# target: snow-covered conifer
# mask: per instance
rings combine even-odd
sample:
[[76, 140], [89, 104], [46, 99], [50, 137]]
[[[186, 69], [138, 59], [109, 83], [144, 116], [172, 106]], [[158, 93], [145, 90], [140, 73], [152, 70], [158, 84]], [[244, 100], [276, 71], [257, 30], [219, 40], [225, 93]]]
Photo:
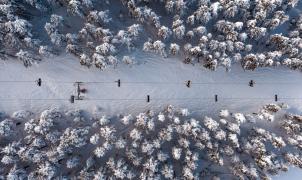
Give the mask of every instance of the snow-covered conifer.
[[10, 136], [13, 132], [13, 125], [14, 125], [12, 120], [8, 119], [6, 119], [0, 122], [0, 136], [4, 136], [5, 137]]
[[20, 50], [17, 54], [16, 52], [16, 57], [23, 62], [24, 66], [26, 67], [31, 66], [31, 65], [36, 63], [40, 61], [40, 59], [31, 53], [27, 51]]
[[172, 32], [169, 28], [165, 26], [161, 26], [159, 30], [158, 31], [158, 36], [163, 39], [165, 39], [169, 38], [169, 37], [172, 33]]
[[166, 50], [166, 46], [162, 41], [158, 40], [154, 42], [153, 45], [155, 52], [159, 54], [164, 57], [167, 57]]

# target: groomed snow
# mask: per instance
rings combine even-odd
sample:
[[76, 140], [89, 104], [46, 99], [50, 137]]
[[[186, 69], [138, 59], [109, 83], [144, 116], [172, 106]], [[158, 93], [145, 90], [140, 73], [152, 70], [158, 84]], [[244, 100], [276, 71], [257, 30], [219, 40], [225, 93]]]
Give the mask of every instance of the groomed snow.
[[[270, 103], [274, 101], [274, 95], [278, 94], [280, 102], [284, 102], [297, 109], [295, 110], [301, 110], [302, 94], [302, 76], [301, 72], [289, 70], [281, 67], [274, 68], [264, 68], [254, 71], [243, 71], [241, 67], [237, 66], [233, 66], [232, 70], [228, 72], [221, 68], [214, 72], [205, 69], [199, 66], [185, 65], [177, 59], [170, 58], [164, 59], [154, 55], [136, 52], [135, 59], [138, 63], [132, 66], [124, 65], [120, 65], [115, 69], [111, 68], [101, 71], [99, 69], [80, 66], [75, 58], [71, 56], [61, 56], [57, 58], [44, 60], [40, 64], [25, 68], [21, 63], [14, 61], [0, 61], [0, 81], [32, 81], [42, 78], [42, 87], [38, 87], [35, 83], [0, 83], [0, 110], [10, 113], [21, 109], [39, 112], [49, 107], [68, 108], [78, 108], [93, 111], [94, 108], [100, 108], [108, 114], [125, 113], [137, 113], [151, 108], [155, 110], [170, 104], [180, 107], [188, 108], [196, 113], [202, 113], [211, 114], [211, 112], [223, 109], [234, 110], [244, 112], [256, 110], [264, 104]], [[120, 78], [122, 83], [119, 89], [116, 83], [102, 84], [85, 84], [83, 85], [88, 91], [83, 101], [77, 101], [72, 105], [68, 100], [72, 94], [75, 94], [75, 86], [70, 82], [83, 81], [113, 82]], [[125, 82], [164, 82], [159, 84], [128, 84]], [[186, 80], [192, 80], [192, 84], [191, 88], [187, 88], [185, 84]], [[252, 78], [256, 83], [253, 88], [248, 86], [248, 83]], [[19, 99], [64, 99], [62, 100], [21, 100]], [[146, 99], [147, 94], [151, 96], [151, 102], [147, 104]], [[214, 103], [214, 95], [218, 94], [218, 102]], [[198, 82], [209, 82], [214, 84], [194, 84]], [[250, 99], [222, 99], [224, 98], [252, 98]], [[55, 81], [66, 81], [71, 83], [58, 83]], [[301, 98], [299, 99], [282, 99], [282, 97], [291, 98]], [[108, 100], [93, 100], [95, 99], [110, 99]], [[124, 100], [126, 99], [140, 99], [138, 100]], [[16, 99], [14, 102], [8, 99]], [[111, 100], [113, 99], [125, 99], [123, 100]], [[258, 98], [268, 98], [266, 99], [256, 99]]]
[[301, 169], [300, 169], [296, 167], [290, 167], [288, 171], [286, 172], [280, 172], [280, 174], [272, 177], [273, 180], [296, 180], [300, 179], [301, 178], [298, 178], [302, 176], [302, 172]]
[[[301, 104], [302, 76], [301, 72], [293, 71], [283, 68], [265, 68], [254, 71], [243, 71], [241, 67], [237, 66], [233, 66], [232, 72], [227, 72], [223, 69], [218, 69], [216, 73], [197, 66], [185, 65], [178, 60], [173, 58], [163, 59], [157, 56], [143, 54], [139, 54], [134, 57], [139, 64], [133, 66], [123, 65], [119, 65], [117, 69], [106, 69], [104, 72], [94, 68], [89, 69], [79, 65], [77, 60], [71, 56], [61, 56], [58, 58], [45, 60], [39, 64], [26, 69], [21, 63], [14, 61], [0, 61], [0, 81], [33, 81], [42, 77], [42, 87], [38, 87], [34, 82], [30, 83], [1, 83], [0, 88], [0, 110], [6, 113], [12, 113], [22, 109], [37, 113], [42, 111], [50, 107], [57, 107], [65, 110], [78, 108], [93, 112], [96, 108], [100, 108], [104, 114], [110, 115], [117, 114], [126, 114], [130, 113], [135, 114], [149, 109], [158, 110], [169, 104], [190, 109], [192, 113], [200, 114], [215, 115], [220, 109], [228, 109], [237, 112], [247, 112], [255, 111], [263, 105], [274, 101], [274, 94], [278, 94], [280, 101], [288, 104], [292, 107], [291, 111], [301, 112], [302, 108]], [[123, 84], [119, 89], [116, 83], [102, 84], [83, 84], [88, 91], [83, 101], [77, 101], [73, 105], [68, 100], [70, 95], [75, 93], [75, 88], [73, 83], [57, 83], [56, 81], [66, 81], [70, 82], [81, 81], [90, 81], [113, 82], [120, 78]], [[287, 177], [297, 177], [301, 175], [301, 171], [296, 168], [291, 168], [289, 172], [275, 177], [274, 178], [281, 180]], [[124, 82], [170, 82], [170, 84], [127, 84]], [[114, 101], [110, 100], [102, 101], [92, 99], [143, 99], [141, 100], [119, 100]], [[19, 100], [17, 99], [65, 99], [63, 100], [41, 100], [37, 101]], [[239, 99], [227, 100], [222, 98], [260, 98], [262, 97], [270, 99]], [[257, 84], [252, 88], [247, 85], [252, 78]], [[191, 88], [185, 86], [185, 80], [191, 80], [193, 84]], [[150, 104], [145, 102], [146, 95], [151, 95], [151, 100]], [[216, 84], [205, 85], [203, 84], [194, 84], [197, 82], [211, 82]], [[282, 100], [283, 97], [301, 98], [296, 100]], [[216, 93], [219, 97], [219, 102], [215, 103], [213, 98]], [[192, 98], [184, 100], [175, 100], [175, 98]], [[210, 98], [206, 100], [199, 100], [195, 98]], [[154, 100], [154, 98], [161, 98], [167, 100]], [[15, 101], [3, 100], [4, 99], [16, 99]]]

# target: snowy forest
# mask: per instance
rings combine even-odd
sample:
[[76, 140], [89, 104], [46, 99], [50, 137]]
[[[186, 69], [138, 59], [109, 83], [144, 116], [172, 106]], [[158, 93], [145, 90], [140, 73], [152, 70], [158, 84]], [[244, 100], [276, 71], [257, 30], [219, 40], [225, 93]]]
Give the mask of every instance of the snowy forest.
[[302, 1], [298, 0], [0, 0], [0, 180], [108, 180], [125, 179], [158, 180], [165, 179], [182, 180], [269, 180], [295, 169], [301, 174], [287, 180], [302, 180]]
[[222, 66], [229, 70], [232, 64], [239, 63], [245, 70], [253, 70], [259, 67], [278, 66], [282, 65], [293, 69], [302, 70], [301, 55], [301, 38], [302, 26], [301, 5], [298, 0], [165, 0], [105, 0], [101, 1], [93, 0], [0, 0], [0, 58], [5, 60], [9, 57], [20, 60], [26, 66], [39, 62], [45, 57], [52, 57], [67, 52], [77, 57], [81, 65], [92, 66], [103, 69], [109, 66], [115, 67], [120, 62], [128, 64], [135, 63], [135, 59], [128, 55], [131, 51], [142, 50], [146, 52], [159, 54], [164, 57], [177, 56], [186, 64], [199, 64], [214, 71], [218, 66]]
[[45, 110], [39, 115], [26, 111], [16, 111], [11, 117], [1, 113], [0, 134], [1, 158], [0, 179], [12, 180], [21, 179], [89, 179], [99, 180], [104, 179], [222, 179], [269, 179], [270, 175], [274, 175], [281, 171], [287, 171], [289, 166], [296, 166], [302, 169], [302, 158], [301, 154], [302, 142], [301, 130], [302, 126], [302, 116], [291, 113], [287, 111], [288, 106], [284, 104], [268, 104], [255, 113], [247, 114], [233, 113], [225, 109], [221, 111], [213, 118], [207, 116], [203, 118], [191, 116], [188, 109], [179, 109], [170, 105], [158, 113], [151, 111], [141, 113], [136, 116], [131, 114], [109, 117], [98, 113], [88, 114], [80, 110], [63, 112], [56, 109]]

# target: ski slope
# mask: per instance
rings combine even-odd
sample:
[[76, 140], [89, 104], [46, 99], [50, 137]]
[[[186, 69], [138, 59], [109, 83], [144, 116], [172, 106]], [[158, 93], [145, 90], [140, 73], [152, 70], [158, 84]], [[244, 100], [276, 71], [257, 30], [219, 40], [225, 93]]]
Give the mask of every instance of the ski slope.
[[[229, 73], [222, 68], [214, 72], [205, 69], [199, 66], [186, 65], [174, 58], [163, 59], [157, 56], [142, 53], [135, 56], [138, 63], [132, 66], [120, 65], [115, 69], [109, 68], [103, 71], [95, 68], [87, 68], [79, 65], [74, 57], [67, 55], [45, 60], [39, 64], [26, 68], [21, 63], [14, 61], [0, 61], [0, 110], [6, 113], [12, 113], [19, 110], [27, 110], [37, 113], [51, 107], [56, 107], [63, 110], [76, 109], [82, 109], [91, 112], [101, 109], [102, 113], [109, 115], [118, 114], [138, 113], [149, 109], [158, 110], [170, 104], [179, 107], [187, 108], [193, 113], [210, 115], [215, 117], [216, 111], [226, 108], [232, 111], [243, 112], [251, 112], [256, 111], [264, 104], [274, 102], [274, 95], [278, 94], [279, 101], [289, 104], [293, 111], [301, 113], [302, 107], [302, 73], [282, 68], [264, 68], [254, 71], [243, 71], [241, 67], [235, 65]], [[69, 102], [70, 95], [75, 95], [76, 88], [73, 84], [77, 81], [90, 82], [109, 82], [107, 83], [83, 83], [83, 87], [88, 90], [81, 101], [75, 101], [74, 105]], [[297, 178], [302, 174], [298, 168], [290, 168], [289, 173], [282, 173], [273, 179], [283, 180], [288, 177]], [[38, 87], [34, 81], [42, 78], [42, 86]], [[252, 78], [256, 83], [254, 87], [249, 87], [248, 83]], [[191, 87], [187, 88], [185, 83], [188, 79], [192, 81]], [[115, 83], [116, 79], [121, 79], [121, 88]], [[151, 103], [145, 102], [148, 94], [151, 98]], [[214, 101], [214, 94], [218, 94], [218, 102]], [[20, 81], [18, 82], [3, 82], [5, 81]], [[297, 98], [295, 99], [283, 99], [286, 98]]]
[[[22, 109], [39, 112], [47, 108], [52, 107], [71, 109], [78, 108], [92, 111], [96, 108], [100, 108], [108, 114], [125, 113], [136, 113], [141, 112], [150, 108], [156, 110], [170, 104], [180, 107], [184, 107], [193, 111], [193, 113], [204, 113], [211, 114], [211, 112], [225, 108], [243, 112], [253, 110], [257, 110], [263, 104], [274, 102], [274, 95], [278, 93], [278, 100], [301, 110], [302, 92], [302, 76], [301, 72], [294, 71], [279, 67], [274, 69], [270, 68], [264, 68], [254, 71], [243, 71], [241, 67], [237, 66], [233, 66], [232, 70], [228, 72], [221, 68], [214, 72], [205, 69], [200, 66], [186, 65], [176, 59], [170, 58], [166, 59], [153, 55], [142, 53], [138, 53], [135, 57], [138, 63], [132, 66], [126, 65], [120, 65], [115, 69], [111, 68], [101, 71], [95, 68], [88, 68], [79, 65], [77, 60], [71, 56], [66, 55], [53, 59], [48, 59], [32, 67], [26, 68], [20, 63], [15, 61], [0, 61], [0, 81], [33, 81], [31, 82], [1, 82], [0, 95], [0, 108], [2, 111], [11, 112]], [[82, 101], [76, 101], [73, 105], [69, 101], [70, 96], [77, 93], [73, 82], [77, 81], [88, 82], [109, 82], [107, 83], [85, 83], [81, 86], [88, 90]], [[43, 80], [40, 88], [33, 82], [39, 78]], [[249, 87], [248, 83], [252, 78], [256, 83], [254, 87]], [[190, 79], [192, 82], [191, 88], [187, 88], [185, 82]], [[116, 79], [121, 79], [121, 87], [117, 87]], [[151, 102], [147, 104], [146, 99], [149, 94], [151, 98]], [[218, 102], [214, 101], [214, 94], [218, 94]], [[298, 98], [296, 99], [283, 99], [285, 98]]]

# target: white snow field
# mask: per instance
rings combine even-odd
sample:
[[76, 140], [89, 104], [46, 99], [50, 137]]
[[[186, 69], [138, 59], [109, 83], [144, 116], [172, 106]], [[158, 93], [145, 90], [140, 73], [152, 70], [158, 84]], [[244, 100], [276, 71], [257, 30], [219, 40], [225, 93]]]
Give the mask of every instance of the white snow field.
[[274, 180], [298, 180], [302, 177], [302, 173], [301, 170], [295, 167], [291, 167], [288, 172], [280, 172], [280, 174], [276, 176], [273, 177]]
[[[95, 179], [112, 179], [103, 177], [103, 172], [110, 177], [124, 179], [125, 175], [131, 177], [132, 170], [143, 174], [133, 179], [144, 179], [145, 173], [152, 179], [163, 177], [173, 179], [193, 179], [193, 169], [204, 179], [269, 179], [266, 174], [277, 180], [302, 180], [302, 77], [302, 0], [124, 0], [38, 0], [0, 0], [0, 179], [70, 179], [87, 179], [82, 177], [94, 175]], [[81, 82], [81, 88], [88, 92], [81, 93], [83, 99], [70, 103], [70, 96], [76, 96], [77, 87], [75, 82]], [[164, 176], [155, 176], [157, 160], [160, 161], [159, 169]], [[172, 155], [172, 160], [166, 161], [163, 154], [157, 155], [162, 151]], [[207, 170], [209, 166], [211, 178], [205, 178]], [[272, 176], [278, 172], [286, 170], [289, 164], [289, 171]], [[166, 163], [172, 164], [175, 168], [172, 172]], [[37, 79], [42, 79], [42, 86], [37, 85]], [[248, 86], [251, 79], [255, 83], [253, 87]], [[124, 167], [124, 163], [132, 166], [130, 170]], [[199, 153], [202, 157], [195, 156], [191, 151]], [[116, 84], [118, 79], [121, 83], [121, 88]], [[198, 169], [192, 162], [198, 161]], [[91, 161], [98, 160], [95, 167]], [[172, 106], [179, 110], [174, 112]], [[111, 145], [118, 147], [112, 149]], [[203, 156], [207, 156], [204, 162]]]
[[[244, 71], [240, 66], [234, 66], [230, 72], [227, 72], [222, 68], [214, 72], [205, 69], [200, 66], [196, 66], [186, 65], [176, 59], [170, 58], [164, 59], [160, 57], [142, 53], [138, 53], [135, 57], [139, 64], [131, 66], [121, 65], [115, 69], [110, 68], [103, 71], [95, 68], [88, 68], [83, 66], [79, 66], [77, 61], [73, 57], [68, 55], [46, 60], [37, 65], [27, 68], [24, 67], [21, 63], [12, 61], [0, 61], [0, 81], [33, 81], [31, 82], [1, 82], [0, 95], [0, 110], [10, 112], [23, 109], [39, 112], [49, 107], [76, 108], [91, 110], [97, 107], [109, 114], [124, 113], [137, 113], [151, 108], [155, 110], [161, 109], [167, 105], [172, 104], [176, 106], [188, 108], [196, 113], [208, 113], [225, 108], [243, 112], [256, 110], [264, 104], [274, 102], [274, 97], [277, 93], [279, 102], [283, 102], [298, 108], [297, 110], [301, 110], [302, 94], [302, 73], [284, 68], [264, 68], [254, 71]], [[69, 101], [70, 95], [75, 94], [76, 88], [73, 83], [77, 81], [88, 82], [110, 82], [108, 83], [84, 83], [82, 87], [86, 88], [88, 92], [84, 96], [84, 100], [75, 102], [73, 105]], [[39, 78], [43, 80], [40, 88], [33, 82]], [[185, 82], [190, 79], [192, 82], [191, 88], [187, 88]], [[255, 82], [255, 86], [251, 88], [248, 84], [252, 78]], [[121, 79], [121, 88], [114, 81]], [[146, 99], [147, 95], [150, 95], [151, 101], [147, 104]], [[218, 102], [213, 101], [216, 93], [218, 96]], [[196, 84], [198, 83], [210, 83], [208, 84]]]
[[[221, 68], [214, 72], [205, 69], [200, 66], [185, 65], [181, 61], [171, 58], [164, 59], [155, 55], [137, 53], [135, 57], [138, 63], [132, 66], [120, 65], [115, 69], [109, 68], [103, 71], [98, 69], [79, 66], [77, 60], [68, 55], [43, 61], [39, 64], [26, 68], [21, 63], [14, 61], [0, 61], [0, 110], [9, 114], [22, 109], [31, 111], [37, 114], [48, 108], [57, 107], [63, 110], [74, 109], [82, 109], [93, 112], [96, 108], [101, 109], [102, 113], [109, 115], [124, 114], [130, 113], [135, 114], [151, 109], [160, 110], [167, 105], [172, 104], [177, 107], [187, 108], [193, 113], [204, 115], [217, 115], [217, 111], [225, 108], [237, 112], [256, 112], [262, 105], [274, 102], [274, 95], [278, 94], [278, 102], [283, 102], [290, 105], [292, 111], [299, 114], [302, 109], [302, 83], [301, 72], [279, 67], [275, 68], [262, 68], [255, 71], [244, 71], [240, 66], [233, 66], [230, 73]], [[91, 82], [82, 84], [87, 90], [83, 101], [76, 101], [73, 105], [69, 101], [70, 96], [75, 93], [75, 88], [73, 81]], [[288, 172], [273, 177], [273, 179], [283, 180], [289, 178], [295, 180], [302, 176], [301, 170], [291, 167]], [[42, 86], [38, 87], [33, 81], [42, 78]], [[249, 87], [248, 83], [252, 78], [255, 82], [255, 87]], [[187, 88], [185, 84], [188, 79], [192, 81], [191, 87]], [[121, 87], [117, 87], [116, 79], [121, 79]], [[151, 98], [151, 103], [145, 102], [148, 94]], [[214, 94], [218, 94], [218, 102], [214, 101]], [[108, 83], [90, 83], [92, 82], [110, 82]]]

